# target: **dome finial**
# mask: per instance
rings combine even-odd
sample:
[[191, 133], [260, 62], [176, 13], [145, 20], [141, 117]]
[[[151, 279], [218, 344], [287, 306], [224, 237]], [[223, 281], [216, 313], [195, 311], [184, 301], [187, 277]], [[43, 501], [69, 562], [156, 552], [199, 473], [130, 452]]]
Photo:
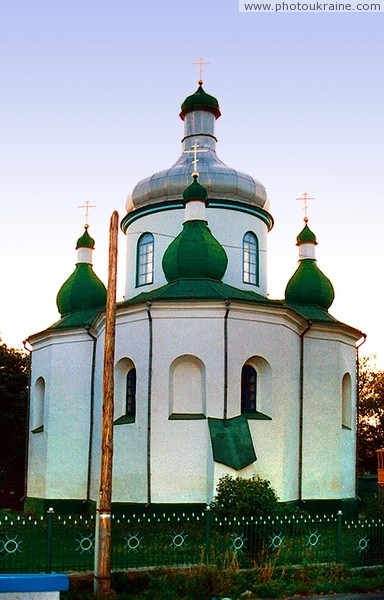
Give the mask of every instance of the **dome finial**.
[[193, 154], [194, 157], [192, 161], [193, 167], [193, 171], [192, 176], [195, 180], [199, 175], [198, 171], [197, 170], [197, 162], [200, 160], [196, 157], [198, 153], [204, 153], [209, 151], [206, 149], [198, 149], [200, 145], [195, 142], [192, 146], [192, 150], [184, 150], [184, 153], [189, 153]]
[[91, 205], [89, 200], [87, 200], [86, 202], [85, 200], [85, 205], [79, 205], [78, 208], [81, 208], [85, 209], [85, 224], [84, 226], [86, 231], [89, 227], [88, 219], [89, 215], [89, 210], [90, 208], [94, 208], [96, 207], [95, 205]]
[[304, 202], [304, 208], [303, 206], [304, 212], [304, 221], [307, 225], [308, 221], [308, 217], [307, 214], [308, 208], [307, 201], [311, 200], [315, 200], [315, 198], [314, 197], [310, 197], [307, 192], [304, 192], [302, 196], [295, 199]]
[[211, 64], [209, 62], [205, 62], [203, 58], [201, 56], [198, 61], [190, 63], [193, 65], [199, 65], [199, 79], [198, 83], [201, 87], [203, 83], [203, 78], [202, 80], [203, 74], [203, 65]]

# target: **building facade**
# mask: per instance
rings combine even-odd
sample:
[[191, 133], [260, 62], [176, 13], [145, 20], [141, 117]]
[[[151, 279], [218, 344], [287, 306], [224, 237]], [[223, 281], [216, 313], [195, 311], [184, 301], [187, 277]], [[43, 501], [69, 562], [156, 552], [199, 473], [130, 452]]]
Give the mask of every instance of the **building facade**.
[[[270, 300], [267, 295], [267, 233], [274, 226], [264, 186], [252, 177], [227, 166], [216, 155], [215, 121], [220, 115], [219, 103], [200, 86], [182, 103], [180, 117], [185, 122], [181, 156], [174, 165], [139, 182], [128, 199], [121, 226], [127, 237], [125, 301], [118, 303], [116, 319], [113, 496], [115, 505], [204, 505], [212, 501], [219, 478], [226, 474], [244, 477], [260, 476], [270, 480], [281, 501], [336, 508], [355, 505], [356, 417], [356, 344], [362, 332], [335, 319], [328, 311], [334, 297], [332, 284], [317, 266], [315, 254], [316, 238], [306, 222], [298, 237], [299, 265], [288, 283], [284, 300]], [[32, 350], [28, 476], [26, 507], [40, 509], [50, 506], [81, 508], [82, 504], [96, 501], [99, 493], [102, 397], [106, 288], [92, 270], [93, 241], [87, 229], [77, 242], [78, 260], [74, 272], [58, 292], [57, 304], [61, 319], [50, 327], [29, 337]]]

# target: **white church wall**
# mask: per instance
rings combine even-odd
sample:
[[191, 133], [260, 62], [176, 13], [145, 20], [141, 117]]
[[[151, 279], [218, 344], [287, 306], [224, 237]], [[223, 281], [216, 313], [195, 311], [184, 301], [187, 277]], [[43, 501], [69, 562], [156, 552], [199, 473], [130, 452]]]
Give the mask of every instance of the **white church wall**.
[[[355, 366], [355, 350], [353, 340], [334, 330], [322, 330], [314, 325], [305, 337], [304, 346], [305, 365], [304, 370], [303, 452], [303, 499], [328, 499], [350, 498], [355, 496], [355, 435], [354, 428], [345, 431], [342, 426], [342, 380], [347, 371], [354, 380]], [[355, 404], [355, 393], [351, 390], [351, 403]], [[355, 420], [355, 408], [351, 406], [351, 418]]]
[[[228, 267], [223, 279], [224, 283], [246, 290], [254, 291], [266, 297], [267, 291], [267, 227], [265, 223], [256, 217], [236, 210], [212, 208], [207, 207], [206, 214], [208, 225], [213, 234], [224, 247], [228, 257]], [[181, 232], [185, 214], [184, 209], [174, 209], [143, 216], [132, 222], [127, 230], [126, 269], [127, 276], [126, 283], [125, 298], [131, 298], [143, 291], [149, 291], [167, 283], [162, 268], [162, 258], [169, 244]], [[141, 236], [146, 232], [154, 234], [154, 280], [152, 284], [138, 286], [136, 281], [137, 265], [137, 244]], [[243, 283], [243, 258], [242, 243], [243, 237], [249, 230], [257, 236], [259, 244], [259, 286]]]
[[[146, 310], [142, 308], [140, 310], [132, 309], [124, 313], [119, 313], [117, 317], [116, 334], [115, 365], [126, 358], [136, 369], [136, 413], [134, 423], [116, 424], [114, 428], [113, 496], [113, 502], [147, 502], [147, 435], [148, 421], [147, 417], [148, 405], [148, 375], [149, 353], [149, 324]], [[121, 402], [116, 406], [115, 418], [121, 417], [118, 413]], [[115, 395], [122, 392], [117, 387]]]
[[[236, 210], [208, 208], [206, 212], [209, 227], [214, 235], [219, 241], [226, 251], [228, 258], [228, 266], [225, 274], [223, 278], [223, 282], [240, 289], [249, 291], [253, 291], [263, 296], [267, 296], [267, 226], [263, 221], [252, 215]], [[242, 245], [244, 235], [248, 232], [252, 232], [257, 236], [259, 247], [259, 286], [243, 282], [243, 250]]]
[[[32, 356], [32, 365], [30, 395], [30, 414], [28, 450], [28, 462], [27, 495], [30, 497], [45, 497], [46, 483], [47, 453], [47, 425], [48, 409], [47, 398], [49, 397], [51, 368], [51, 346], [44, 346], [44, 344], [35, 344]], [[44, 383], [44, 397], [41, 399], [42, 385], [42, 380]]]
[[[176, 209], [162, 212], [158, 212], [141, 217], [132, 223], [130, 225], [126, 232], [127, 241], [126, 254], [126, 285], [125, 296], [127, 299], [135, 296], [140, 293], [149, 291], [167, 283], [162, 267], [162, 258], [170, 242], [181, 232], [184, 213], [184, 209]], [[141, 235], [147, 232], [154, 234], [154, 280], [152, 284], [137, 286], [136, 276], [137, 274], [137, 244]]]
[[298, 489], [297, 466], [298, 462], [299, 394], [299, 346], [298, 323], [263, 309], [254, 309], [233, 307], [229, 314], [229, 346], [230, 350], [229, 381], [230, 417], [239, 414], [241, 393], [241, 368], [246, 363], [252, 364], [256, 369], [258, 376], [258, 387], [257, 410], [269, 416], [273, 420], [248, 420], [254, 443], [257, 459], [252, 469], [247, 467], [247, 476], [254, 473], [271, 481], [278, 495], [283, 502], [297, 499]]
[[32, 353], [31, 402], [31, 423], [33, 427], [42, 418], [36, 414], [43, 407], [36, 405], [36, 395], [42, 394], [39, 382], [43, 379], [45, 383], [43, 432], [30, 433], [29, 471], [27, 496], [33, 497], [84, 499], [86, 493], [89, 422], [90, 383], [92, 355], [92, 341], [86, 333], [61, 332], [47, 338], [36, 339]]
[[88, 467], [90, 404], [91, 372], [93, 343], [92, 339], [85, 332], [80, 334], [71, 333], [57, 336], [52, 348], [52, 361], [53, 365], [49, 399], [48, 397], [49, 413], [47, 429], [48, 437], [47, 451], [48, 455], [47, 468], [47, 480], [46, 495], [50, 498], [61, 498], [82, 499], [86, 498], [86, 491]]
[[[160, 306], [153, 309], [154, 354], [152, 398], [152, 420], [157, 426], [153, 428], [151, 438], [152, 460], [152, 502], [206, 502], [211, 500], [206, 495], [213, 485], [209, 480], [209, 464], [211, 453], [207, 419], [201, 417], [202, 402], [201, 397], [206, 397], [206, 415], [222, 418], [223, 344], [223, 324], [224, 308], [213, 309], [209, 306], [189, 309], [170, 305], [166, 308]], [[172, 397], [172, 366], [187, 356], [192, 357], [194, 362], [207, 377], [202, 376], [200, 382], [203, 387], [206, 381], [206, 391], [201, 394], [198, 405], [189, 407], [194, 410], [189, 419], [185, 421], [185, 415], [173, 415], [175, 419], [170, 419], [170, 404]]]

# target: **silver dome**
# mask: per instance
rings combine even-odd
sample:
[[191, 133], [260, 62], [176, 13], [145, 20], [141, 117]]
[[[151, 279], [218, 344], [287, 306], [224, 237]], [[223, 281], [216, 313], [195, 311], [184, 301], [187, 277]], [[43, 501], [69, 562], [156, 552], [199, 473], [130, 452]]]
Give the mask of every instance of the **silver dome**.
[[140, 181], [135, 187], [132, 193], [127, 199], [126, 208], [127, 212], [152, 204], [169, 201], [181, 200], [183, 192], [191, 182], [191, 175], [194, 170], [191, 150], [194, 144], [198, 145], [198, 157], [197, 170], [199, 174], [199, 182], [208, 190], [208, 198], [217, 200], [224, 199], [244, 203], [268, 210], [268, 203], [266, 191], [263, 185], [251, 176], [227, 166], [218, 157], [215, 149], [216, 139], [214, 133], [214, 115], [210, 112], [203, 110], [193, 110], [185, 116], [184, 126], [183, 153], [174, 165], [168, 169], [156, 173]]

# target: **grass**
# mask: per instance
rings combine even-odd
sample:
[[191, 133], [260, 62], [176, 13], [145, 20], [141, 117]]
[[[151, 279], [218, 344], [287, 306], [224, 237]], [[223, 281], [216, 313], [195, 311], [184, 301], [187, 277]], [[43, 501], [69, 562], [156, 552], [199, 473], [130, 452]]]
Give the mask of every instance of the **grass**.
[[[199, 567], [187, 569], [164, 569], [153, 571], [119, 572], [113, 574], [112, 582], [114, 591], [108, 596], [100, 596], [100, 600], [113, 597], [117, 600], [206, 600], [226, 598], [234, 599], [285, 598], [296, 595], [323, 594], [380, 591], [384, 591], [384, 567], [357, 569], [349, 569], [342, 565], [322, 565], [302, 567], [279, 567], [267, 560], [263, 564], [257, 565], [252, 569], [243, 570], [238, 567], [234, 561], [229, 568], [207, 567]], [[71, 591], [61, 594], [62, 600], [93, 599], [92, 586], [92, 577], [77, 577], [71, 580]]]

